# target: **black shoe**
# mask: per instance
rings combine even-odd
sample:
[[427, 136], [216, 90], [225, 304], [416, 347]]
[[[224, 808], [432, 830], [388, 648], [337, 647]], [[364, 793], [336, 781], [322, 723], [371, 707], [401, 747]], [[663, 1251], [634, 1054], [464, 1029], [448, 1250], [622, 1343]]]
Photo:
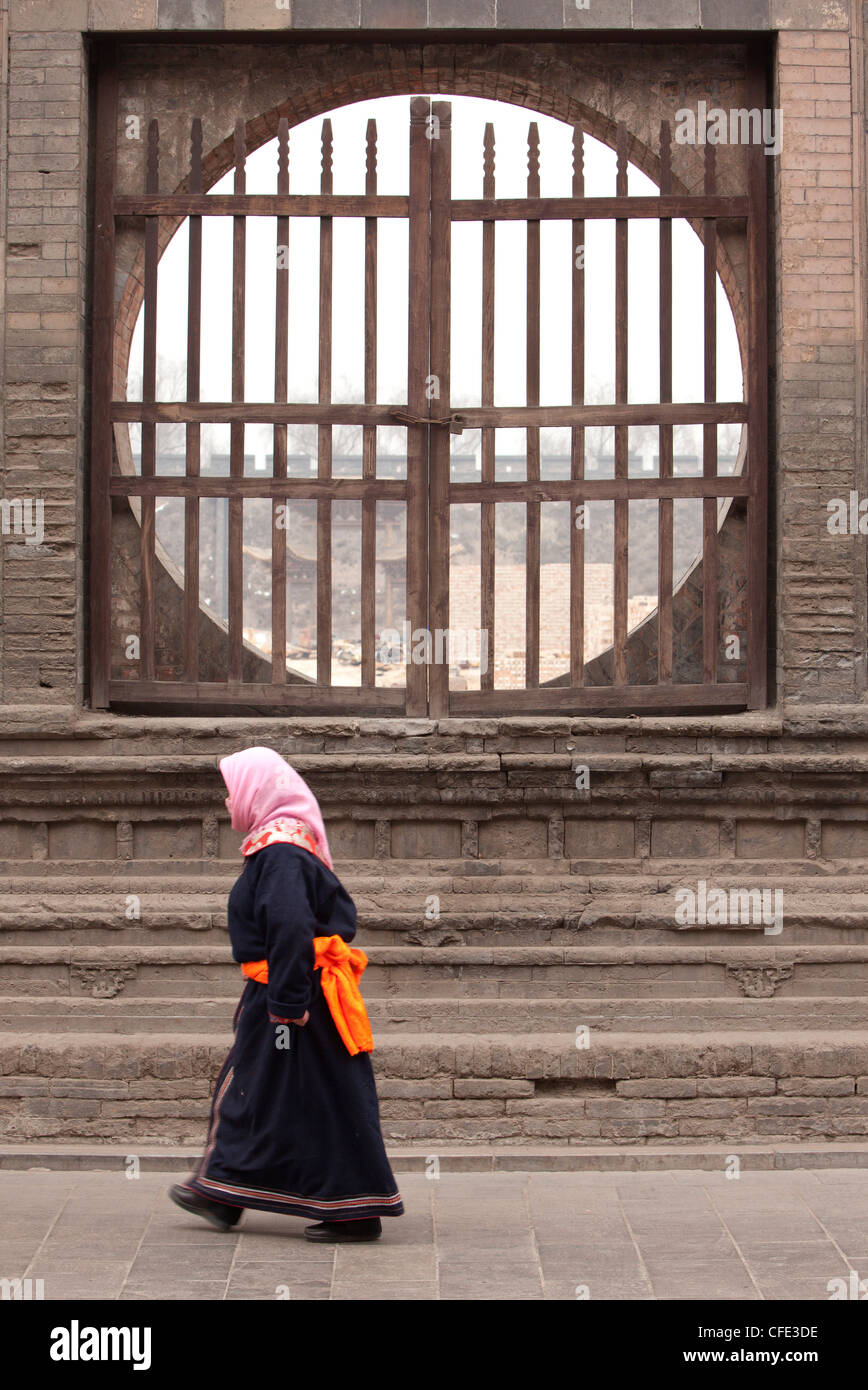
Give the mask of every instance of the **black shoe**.
[[241, 1218], [243, 1208], [205, 1198], [193, 1190], [183, 1185], [175, 1185], [170, 1189], [169, 1196], [171, 1200], [185, 1211], [202, 1217], [217, 1229], [226, 1232], [233, 1228]]
[[381, 1219], [377, 1218], [357, 1220], [342, 1222], [322, 1222], [304, 1228], [304, 1235], [309, 1240], [317, 1242], [344, 1243], [360, 1243], [373, 1241], [380, 1238], [382, 1231]]

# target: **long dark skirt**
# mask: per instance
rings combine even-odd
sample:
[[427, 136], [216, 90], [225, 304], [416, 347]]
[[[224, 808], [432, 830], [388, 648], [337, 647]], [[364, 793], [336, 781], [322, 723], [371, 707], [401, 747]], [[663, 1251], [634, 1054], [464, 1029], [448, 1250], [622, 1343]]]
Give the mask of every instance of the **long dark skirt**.
[[[266, 986], [250, 980], [245, 987], [234, 1018], [235, 1041], [219, 1075], [212, 1104], [206, 1152], [186, 1185], [205, 1196], [229, 1204], [321, 1220], [347, 1220], [400, 1215], [404, 1209], [383, 1145], [373, 1070], [369, 1053], [350, 1055], [337, 1031], [321, 989], [317, 970], [307, 1026], [276, 1025], [268, 1021]], [[288, 1049], [276, 1046], [279, 1038], [289, 1042]]]

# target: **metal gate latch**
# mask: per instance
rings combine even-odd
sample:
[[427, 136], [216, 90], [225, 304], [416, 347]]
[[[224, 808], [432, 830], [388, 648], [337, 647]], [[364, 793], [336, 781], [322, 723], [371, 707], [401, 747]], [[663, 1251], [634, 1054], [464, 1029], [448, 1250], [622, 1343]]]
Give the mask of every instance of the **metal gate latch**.
[[451, 434], [462, 434], [466, 426], [465, 417], [457, 413], [444, 417], [439, 418], [431, 416], [417, 416], [397, 408], [390, 410], [390, 415], [397, 420], [409, 425], [427, 425], [448, 426]]

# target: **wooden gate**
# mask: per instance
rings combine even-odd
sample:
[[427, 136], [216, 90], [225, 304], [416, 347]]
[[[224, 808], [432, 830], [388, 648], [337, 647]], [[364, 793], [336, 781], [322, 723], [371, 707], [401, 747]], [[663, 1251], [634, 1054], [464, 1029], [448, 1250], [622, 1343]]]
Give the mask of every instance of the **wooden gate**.
[[[766, 449], [767, 409], [765, 156], [760, 145], [748, 150], [749, 187], [738, 197], [716, 192], [714, 146], [706, 144], [703, 192], [672, 192], [669, 126], [661, 126], [659, 197], [627, 196], [628, 134], [623, 123], [617, 130], [617, 187], [611, 197], [584, 197], [582, 129], [575, 126], [572, 196], [541, 198], [536, 125], [530, 126], [526, 197], [496, 197], [493, 128], [485, 129], [482, 198], [452, 198], [450, 103], [415, 97], [410, 104], [409, 195], [380, 195], [377, 190], [376, 127], [369, 122], [366, 193], [352, 196], [333, 192], [330, 121], [324, 121], [321, 191], [316, 195], [290, 193], [287, 122], [279, 123], [277, 192], [246, 194], [244, 123], [236, 125], [234, 192], [203, 193], [201, 124], [193, 121], [188, 187], [172, 193], [160, 192], [158, 127], [149, 124], [145, 190], [130, 197], [115, 193], [117, 86], [114, 71], [104, 70], [98, 88], [91, 521], [92, 696], [94, 705], [257, 709], [301, 713], [461, 714], [757, 708], [766, 703]], [[406, 506], [406, 618], [410, 630], [450, 630], [450, 515], [453, 505], [480, 504], [480, 626], [488, 635], [489, 661], [478, 690], [450, 690], [449, 662], [407, 660], [405, 689], [385, 689], [376, 684], [376, 506], [386, 499]], [[274, 402], [244, 402], [245, 250], [246, 219], [275, 217], [278, 247], [288, 244], [290, 216], [320, 218], [319, 399], [314, 405], [288, 401], [286, 363], [290, 328], [288, 270], [277, 257]], [[567, 406], [540, 405], [540, 228], [546, 218], [571, 222], [574, 246], [583, 245], [587, 219], [615, 220], [615, 403], [585, 404], [585, 270], [576, 257], [566, 275], [572, 295], [572, 399]], [[584, 531], [570, 526], [570, 669], [560, 681], [540, 681], [540, 508], [544, 502], [569, 502], [572, 512], [597, 499], [611, 502], [614, 514], [614, 638], [608, 683], [588, 683], [584, 650]], [[365, 218], [364, 403], [339, 405], [332, 400], [332, 255], [334, 218]], [[506, 220], [527, 224], [527, 376], [525, 404], [494, 405], [495, 226]], [[628, 228], [637, 217], [660, 224], [660, 403], [628, 403]], [[482, 223], [482, 405], [453, 408], [450, 395], [451, 229], [459, 220]], [[200, 401], [202, 217], [233, 218], [232, 383], [229, 401]], [[406, 402], [377, 400], [377, 235], [379, 218], [405, 218], [409, 224], [408, 367]], [[672, 401], [673, 317], [672, 219], [691, 219], [704, 244], [705, 399], [687, 404]], [[719, 219], [746, 223], [749, 281], [746, 403], [716, 400], [716, 295]], [[174, 225], [190, 219], [186, 399], [157, 401], [156, 292], [160, 218]], [[526, 507], [525, 687], [496, 688], [495, 515], [504, 501]], [[286, 625], [287, 534], [277, 523], [279, 509], [294, 498], [316, 501], [316, 680], [288, 675]], [[361, 503], [361, 684], [353, 687], [332, 685], [332, 508], [344, 498]], [[118, 218], [143, 219], [144, 376], [141, 402], [113, 398], [115, 230]], [[658, 592], [655, 671], [638, 683], [628, 680], [628, 523], [630, 502], [648, 498], [657, 502]], [[681, 497], [702, 500], [701, 678], [688, 683], [674, 676], [673, 505]], [[272, 500], [270, 679], [244, 674], [242, 508], [249, 497]], [[720, 679], [718, 509], [721, 499], [734, 499], [746, 513], [747, 628], [744, 679]], [[200, 504], [212, 497], [228, 498], [228, 618], [221, 678], [201, 678]], [[154, 659], [158, 614], [155, 499], [184, 499], [184, 562], [178, 663], [168, 674]], [[137, 666], [119, 671], [111, 589], [112, 506], [139, 507]], [[540, 476], [540, 429], [566, 425], [571, 433], [569, 476], [556, 482]], [[288, 476], [287, 427], [301, 423], [316, 426], [319, 447], [316, 477]], [[495, 429], [526, 430], [526, 477], [519, 482], [496, 479]], [[332, 426], [362, 427], [363, 455], [360, 478], [336, 477], [332, 467]], [[206, 422], [230, 426], [228, 475], [206, 478], [200, 471], [200, 430]], [[377, 476], [377, 427], [406, 427], [406, 479]], [[187, 439], [183, 477], [157, 474], [156, 426], [181, 422]], [[659, 426], [659, 476], [634, 477], [629, 466], [629, 428]], [[702, 476], [675, 476], [672, 431], [680, 424], [703, 427]], [[244, 429], [255, 422], [273, 427], [272, 476], [254, 478], [245, 472]], [[614, 427], [613, 477], [585, 477], [585, 429]], [[481, 431], [481, 474], [476, 482], [452, 478], [451, 441], [457, 432]], [[721, 424], [747, 424], [749, 448], [739, 474], [719, 472], [716, 433]], [[134, 423], [142, 428], [139, 472], [121, 471], [113, 454], [114, 430]], [[752, 106], [765, 106], [763, 74], [754, 68], [748, 85]]]

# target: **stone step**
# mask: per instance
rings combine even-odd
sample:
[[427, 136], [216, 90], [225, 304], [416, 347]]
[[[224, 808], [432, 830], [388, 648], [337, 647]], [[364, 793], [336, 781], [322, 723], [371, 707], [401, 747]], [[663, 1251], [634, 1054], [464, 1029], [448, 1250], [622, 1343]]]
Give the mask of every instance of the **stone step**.
[[[655, 1034], [591, 1031], [589, 1047], [577, 1047], [574, 1033], [386, 1034], [379, 1039], [373, 1055], [386, 1143], [525, 1144], [539, 1142], [566, 1146], [703, 1142], [732, 1144], [805, 1141], [864, 1142], [868, 1131], [868, 1030], [811, 1032], [752, 1029], [708, 1040], [683, 1031]], [[149, 1036], [33, 1032], [10, 1040], [0, 1037], [0, 1138], [9, 1144], [25, 1140], [97, 1140], [154, 1143], [201, 1143], [213, 1082], [226, 1054], [227, 1034], [210, 1030], [188, 1035], [170, 1031]]]
[[[483, 998], [382, 997], [367, 993], [367, 1008], [375, 1036], [430, 1030], [434, 1032], [513, 1033], [516, 1029], [573, 1032], [579, 1023], [593, 1030], [666, 1033], [676, 1026], [683, 1032], [702, 1033], [712, 1028], [721, 1035], [757, 1026], [774, 1031], [860, 1028], [866, 1017], [866, 993], [856, 997], [692, 998], [661, 996], [641, 999], [599, 996]], [[164, 1032], [197, 1033], [209, 1025], [222, 1032], [231, 1016], [234, 1001], [226, 998], [122, 998], [66, 997], [59, 1010], [57, 998], [0, 998], [0, 1035], [26, 1032], [151, 1034]]]
[[[638, 1171], [689, 1170], [718, 1174], [732, 1170], [732, 1144], [685, 1144], [680, 1146], [623, 1144], [571, 1146], [551, 1144], [487, 1144], [437, 1147], [437, 1170], [432, 1170], [430, 1146], [388, 1144], [389, 1163], [396, 1174], [424, 1172], [431, 1176], [452, 1172]], [[54, 1171], [130, 1171], [130, 1146], [94, 1142], [57, 1142], [33, 1141], [29, 1143], [0, 1143], [0, 1171], [25, 1171], [36, 1168]], [[868, 1143], [831, 1141], [821, 1142], [738, 1144], [739, 1171], [778, 1171], [868, 1168]], [[141, 1173], [189, 1174], [201, 1156], [201, 1147], [174, 1143], [163, 1148], [153, 1143], [137, 1144], [135, 1155]]]
[[[863, 997], [868, 987], [868, 946], [743, 946], [738, 939], [720, 947], [472, 946], [386, 946], [364, 943], [369, 962], [362, 987], [368, 999], [412, 996], [417, 999], [553, 998], [672, 999], [791, 996], [805, 999]], [[146, 1000], [236, 999], [244, 982], [237, 964], [231, 960], [227, 947], [195, 943], [188, 947], [150, 946], [91, 948], [83, 945], [0, 947], [0, 994], [24, 1002], [29, 999], [64, 1000], [71, 998]]]
[[[780, 932], [757, 921], [720, 925], [682, 926], [665, 913], [648, 914], [591, 907], [583, 911], [444, 913], [438, 921], [427, 921], [422, 914], [359, 915], [360, 932], [355, 943], [361, 947], [419, 945], [437, 949], [445, 945], [533, 947], [568, 947], [583, 941], [600, 946], [621, 947], [663, 945], [674, 940], [690, 945], [756, 947], [776, 941], [792, 946], [868, 945], [868, 919], [862, 912], [836, 911], [826, 903], [815, 911], [805, 910], [783, 920]], [[167, 949], [198, 937], [229, 946], [225, 919], [206, 913], [152, 913], [136, 921], [126, 921], [122, 914], [78, 914], [72, 914], [18, 913], [0, 927], [0, 939], [8, 948], [37, 944], [58, 946], [74, 940], [78, 947], [104, 950], [122, 940], [129, 950], [160, 940]]]
[[[399, 778], [428, 771], [470, 775], [501, 770], [564, 773], [566, 787], [574, 786], [573, 765], [580, 761], [594, 769], [611, 773], [640, 771], [689, 774], [744, 772], [829, 776], [844, 773], [868, 773], [868, 753], [861, 751], [763, 751], [757, 748], [748, 753], [712, 748], [687, 752], [671, 745], [660, 750], [651, 736], [645, 748], [624, 749], [578, 747], [566, 723], [545, 733], [539, 720], [530, 722], [525, 740], [516, 736], [514, 729], [503, 728], [499, 747], [469, 751], [437, 748], [433, 728], [418, 736], [429, 747], [409, 749], [399, 733], [385, 725], [375, 745], [362, 750], [345, 728], [334, 739], [335, 746], [325, 751], [293, 751], [291, 763], [306, 778], [342, 776], [352, 771]], [[72, 750], [9, 755], [5, 742], [0, 752], [0, 778], [82, 778], [118, 780], [178, 778], [220, 780], [214, 753], [95, 753], [79, 743]], [[553, 745], [558, 736], [566, 741], [560, 750]], [[685, 785], [716, 785], [711, 779]], [[497, 739], [497, 729], [481, 737]], [[396, 737], [404, 744], [401, 750], [394, 749]], [[287, 742], [281, 730], [280, 742]], [[383, 748], [385, 738], [391, 746]]]
[[[829, 861], [751, 860], [731, 858], [641, 859], [638, 871], [630, 861], [597, 857], [592, 860], [562, 858], [514, 859], [412, 859], [338, 860], [336, 873], [352, 896], [372, 892], [400, 895], [433, 892], [527, 892], [578, 891], [594, 893], [664, 893], [705, 880], [710, 885], [779, 888], [801, 893], [823, 893], [831, 882], [840, 893], [868, 893], [868, 860]], [[46, 892], [80, 894], [137, 891], [182, 895], [215, 894], [223, 903], [243, 867], [240, 857], [224, 861], [198, 858], [192, 859], [139, 859], [67, 861], [0, 859], [0, 897]], [[153, 888], [143, 887], [153, 879]]]
[[[368, 866], [339, 864], [336, 872], [353, 897], [374, 893], [396, 898], [428, 892], [515, 895], [583, 892], [593, 894], [656, 895], [704, 881], [709, 885], [776, 888], [796, 894], [820, 895], [830, 890], [841, 895], [868, 895], [868, 874], [846, 871], [846, 866], [834, 864], [809, 876], [796, 872], [788, 862], [776, 871], [767, 862], [753, 863], [735, 859], [684, 862], [643, 860], [643, 872], [628, 872], [623, 863], [589, 872], [574, 867], [581, 861], [560, 860], [516, 861], [470, 860], [438, 862], [414, 860], [371, 861]], [[118, 893], [139, 888], [142, 894], [194, 900], [210, 895], [223, 903], [243, 867], [240, 860], [223, 865], [197, 859], [187, 866], [176, 861], [149, 861], [154, 871], [140, 872], [139, 860], [122, 860], [112, 872], [104, 861], [86, 861], [87, 873], [74, 872], [69, 864], [53, 864], [49, 861], [26, 861], [27, 873], [22, 873], [22, 860], [14, 861], [0, 879], [0, 899], [19, 900], [38, 894], [115, 898]]]
[[[490, 863], [470, 860], [435, 866], [415, 861], [379, 861], [368, 874], [354, 873], [339, 866], [340, 879], [354, 899], [406, 907], [406, 899], [435, 893], [446, 901], [455, 896], [516, 898], [583, 895], [640, 901], [665, 896], [672, 899], [678, 890], [705, 883], [709, 892], [713, 887], [779, 890], [785, 898], [848, 897], [863, 908], [868, 898], [868, 876], [833, 870], [811, 876], [794, 874], [788, 865], [776, 872], [767, 863], [754, 865], [735, 860], [659, 864], [643, 860], [643, 873], [625, 873], [623, 867], [590, 873], [570, 868], [570, 861], [542, 861], [525, 865]], [[70, 899], [109, 906], [127, 892], [138, 892], [145, 900], [162, 899], [184, 907], [203, 903], [214, 909], [223, 905], [238, 876], [240, 863], [217, 874], [214, 864], [200, 865], [201, 873], [187, 873], [174, 861], [159, 866], [162, 872], [140, 873], [138, 861], [122, 861], [115, 873], [106, 872], [104, 863], [92, 862], [86, 875], [68, 872], [44, 873], [45, 865], [27, 862], [27, 873], [22, 875], [20, 859], [9, 872], [0, 876], [0, 903], [19, 906], [34, 897], [54, 903]]]

